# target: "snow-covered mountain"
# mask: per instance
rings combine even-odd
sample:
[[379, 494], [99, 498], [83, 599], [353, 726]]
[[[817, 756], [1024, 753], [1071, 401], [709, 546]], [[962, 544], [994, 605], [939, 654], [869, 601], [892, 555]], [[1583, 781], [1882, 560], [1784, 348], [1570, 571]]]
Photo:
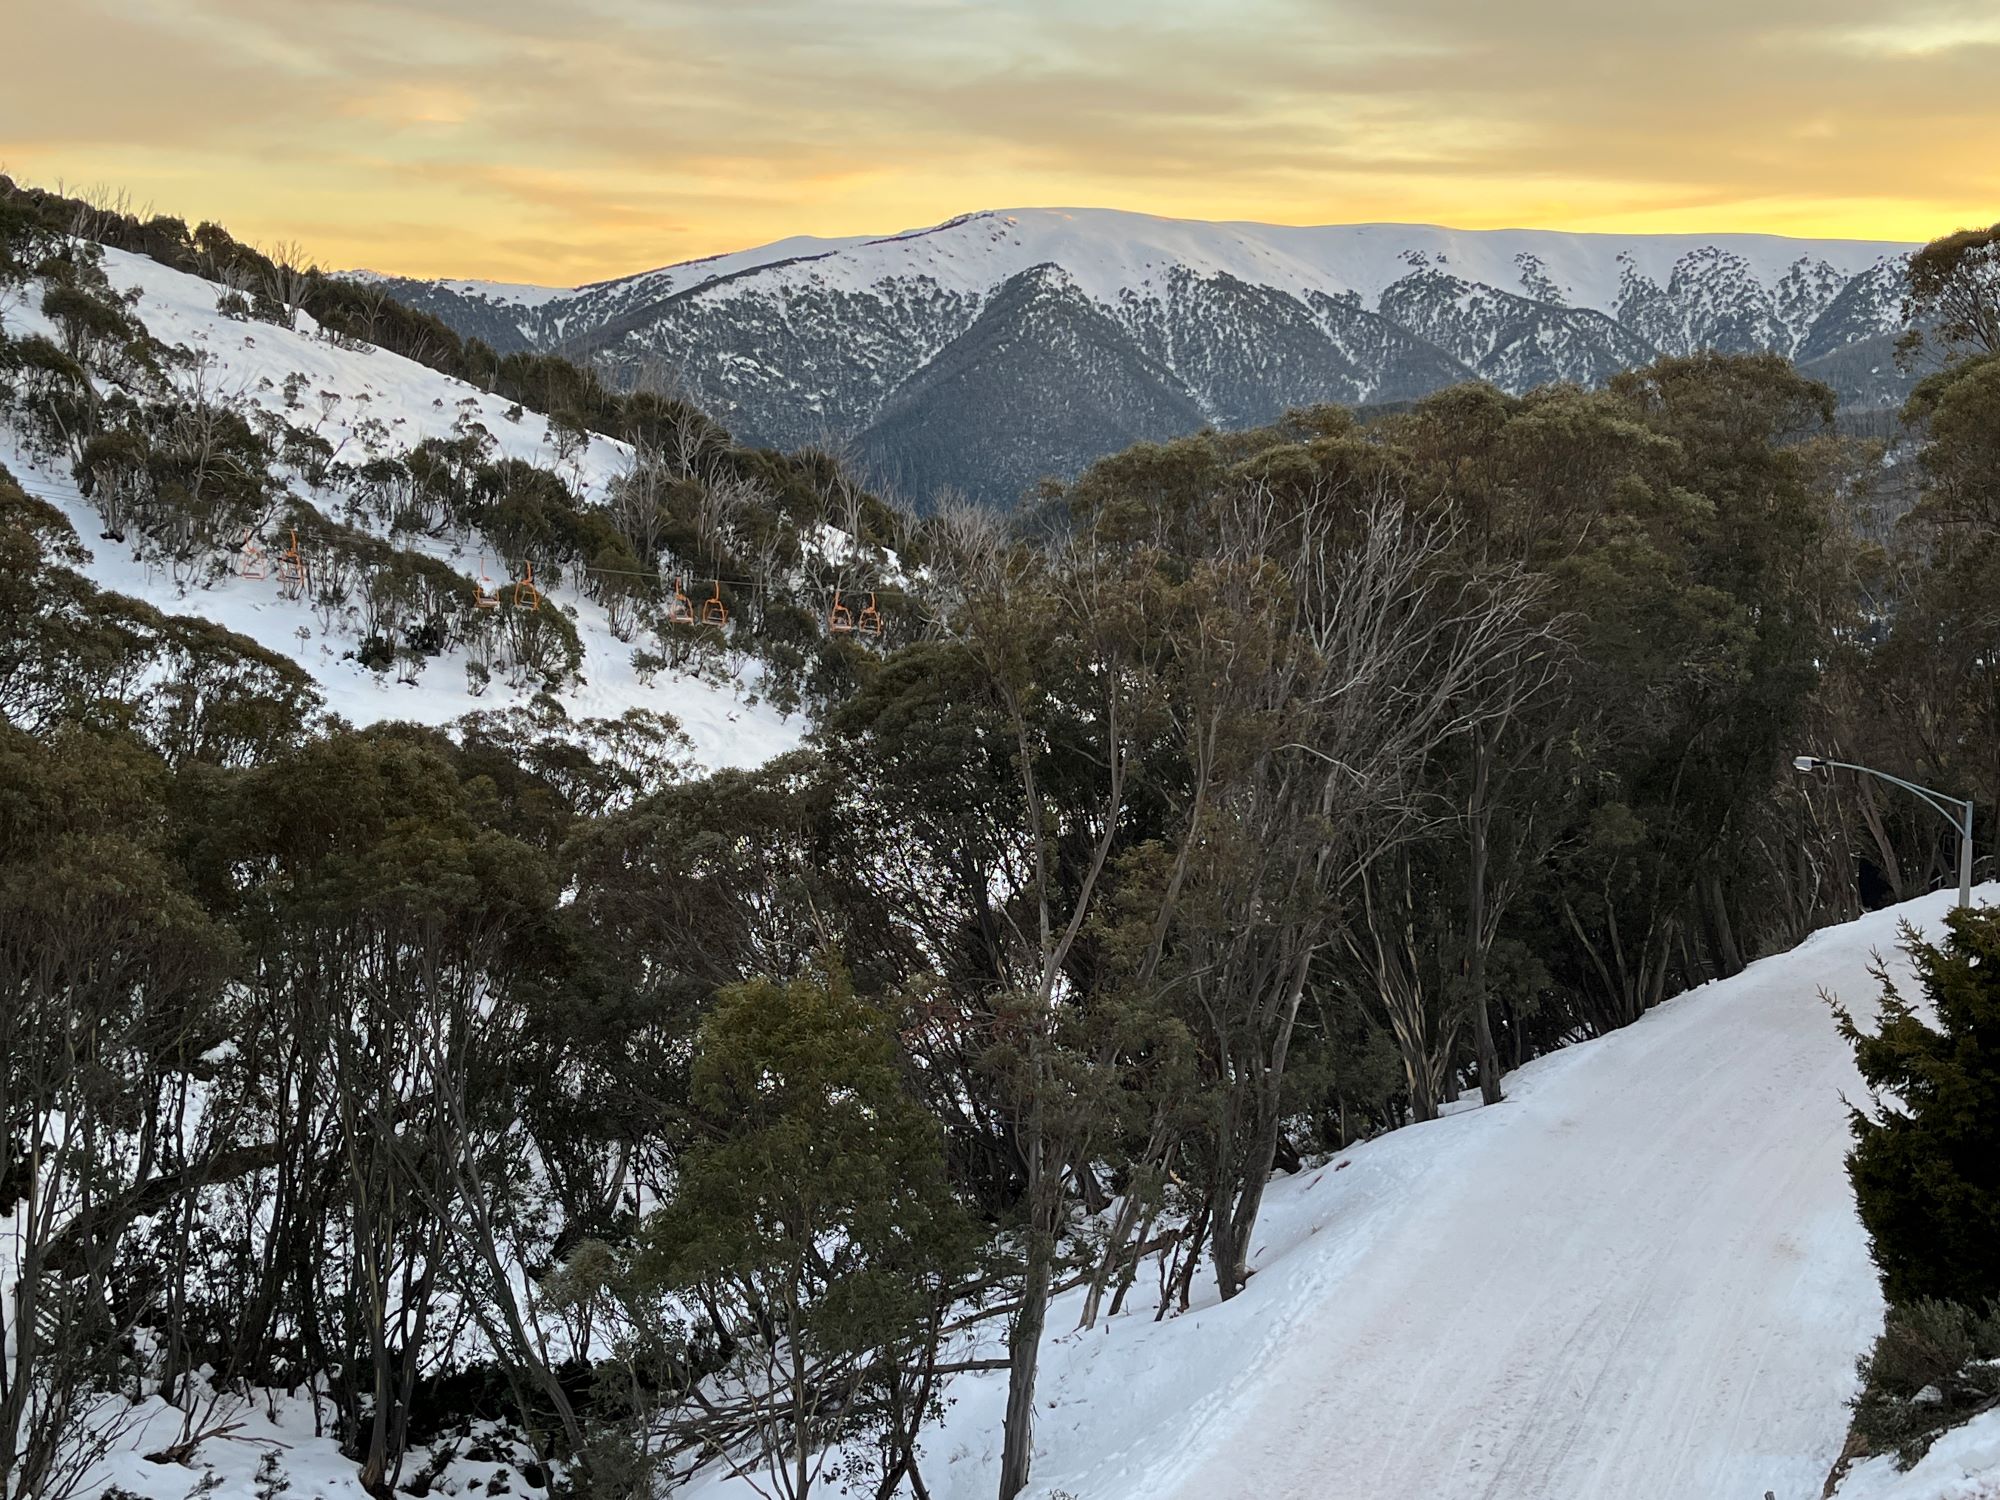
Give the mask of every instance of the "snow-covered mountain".
[[624, 380], [664, 375], [749, 441], [787, 447], [831, 437], [855, 444], [882, 477], [919, 501], [945, 486], [1004, 503], [1043, 474], [1064, 474], [1135, 439], [1168, 437], [1202, 424], [1251, 425], [1313, 400], [1365, 405], [1404, 400], [1458, 380], [1483, 379], [1515, 392], [1548, 381], [1594, 382], [1665, 353], [1776, 351], [1829, 378], [1849, 406], [1893, 405], [1902, 390], [1888, 347], [1900, 325], [1901, 261], [1912, 247], [1892, 242], [1803, 240], [1764, 235], [1595, 235], [1526, 230], [1464, 231], [1425, 225], [1283, 226], [1174, 220], [1109, 210], [1030, 209], [976, 213], [883, 239], [797, 239], [575, 289], [391, 280], [393, 293], [503, 351], [553, 347], [599, 359]]

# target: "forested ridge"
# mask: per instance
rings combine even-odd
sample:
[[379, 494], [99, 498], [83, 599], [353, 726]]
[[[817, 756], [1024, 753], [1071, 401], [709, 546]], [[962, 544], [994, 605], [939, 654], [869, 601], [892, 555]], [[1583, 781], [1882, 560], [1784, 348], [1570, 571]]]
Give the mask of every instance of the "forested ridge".
[[[506, 1453], [527, 1488], [634, 1496], [722, 1467], [775, 1493], [925, 1494], [926, 1436], [966, 1367], [1005, 1365], [1004, 1500], [1029, 1482], [1037, 1360], [1054, 1291], [1086, 1288], [1083, 1320], [1185, 1309], [1197, 1277], [1239, 1294], [1267, 1181], [1308, 1157], [1503, 1091], [1506, 1071], [1880, 903], [1956, 880], [1953, 832], [1923, 805], [1791, 769], [1797, 752], [1865, 763], [1975, 798], [1982, 873], [2000, 800], [2000, 231], [1944, 241], [1916, 261], [1911, 296], [1950, 361], [1918, 386], [1892, 454], [1834, 431], [1832, 394], [1775, 356], [1669, 358], [1591, 389], [1455, 387], [1368, 422], [1319, 406], [1262, 429], [1135, 446], [1010, 516], [950, 505], [919, 521], [866, 494], [832, 457], [754, 454], [664, 396], [607, 397], [562, 362], [423, 346], [481, 386], [636, 444], [624, 489], [601, 502], [471, 447], [322, 479], [379, 526], [300, 511], [308, 453], [197, 402], [91, 268], [94, 236], [240, 265], [220, 233], [57, 220], [46, 200], [1, 197], [0, 269], [65, 335], [0, 342], [0, 404], [12, 429], [68, 462], [106, 523], [199, 570], [276, 514], [355, 554], [355, 587], [404, 579], [380, 610], [382, 649], [423, 660], [469, 631], [510, 630], [507, 665], [563, 686], [560, 614], [527, 626], [377, 534], [489, 535], [500, 552], [631, 584], [634, 631], [758, 653], [818, 725], [804, 748], [756, 770], [686, 775], [666, 720], [570, 721], [558, 708], [476, 714], [448, 730], [331, 719], [298, 666], [236, 635], [94, 587], [69, 519], [0, 473], [0, 1203], [9, 1242], [0, 1387], [0, 1490], [68, 1496], [141, 1396], [185, 1413], [169, 1464], [224, 1436], [235, 1400], [305, 1389], [370, 1492], [426, 1494], [459, 1448]], [[893, 541], [912, 571], [879, 642], [830, 632], [798, 540], [832, 518], [855, 540]], [[294, 306], [340, 338], [436, 340], [424, 320], [302, 272]], [[755, 577], [723, 625], [675, 621], [665, 576], [699, 559]], [[287, 266], [261, 256], [243, 286], [284, 319]]]

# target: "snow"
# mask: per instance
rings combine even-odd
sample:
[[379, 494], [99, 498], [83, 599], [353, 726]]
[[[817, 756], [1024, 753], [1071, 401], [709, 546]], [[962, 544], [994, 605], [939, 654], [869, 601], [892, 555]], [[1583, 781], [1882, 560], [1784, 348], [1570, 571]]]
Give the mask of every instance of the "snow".
[[[209, 355], [201, 380], [208, 398], [258, 408], [326, 438], [344, 463], [406, 452], [427, 438], [450, 438], [474, 421], [491, 433], [499, 456], [518, 458], [559, 472], [587, 502], [598, 501], [631, 456], [627, 445], [596, 434], [574, 456], [557, 453], [545, 418], [530, 411], [511, 418], [512, 402], [372, 345], [348, 349], [314, 336], [311, 317], [300, 314], [300, 331], [222, 317], [214, 307], [224, 288], [138, 255], [106, 248], [103, 268], [115, 289], [139, 294], [133, 310], [157, 339]], [[281, 597], [274, 583], [246, 581], [229, 573], [198, 588], [184, 588], [124, 547], [100, 539], [101, 523], [60, 460], [48, 462], [24, 450], [0, 418], [0, 461], [29, 492], [61, 507], [93, 555], [83, 571], [96, 583], [172, 612], [207, 617], [297, 661], [323, 688], [329, 710], [359, 725], [394, 719], [441, 726], [475, 710], [502, 709], [532, 697], [533, 688], [509, 689], [498, 677], [482, 696], [470, 693], [461, 657], [450, 654], [431, 661], [414, 686], [400, 683], [342, 657], [355, 644], [350, 637], [323, 637], [310, 606]], [[734, 685], [662, 673], [650, 687], [639, 683], [631, 664], [632, 647], [611, 635], [602, 608], [569, 587], [548, 588], [544, 606], [571, 610], [585, 653], [581, 683], [561, 695], [571, 717], [612, 717], [636, 706], [672, 715], [692, 741], [696, 764], [713, 769], [756, 766], [797, 746], [807, 726], [797, 717], [785, 718], [755, 696], [758, 668], [748, 661]], [[9, 336], [54, 333], [35, 293], [6, 316]], [[480, 569], [476, 541], [465, 555], [433, 548], [471, 576]], [[283, 386], [295, 374], [305, 378], [303, 399], [288, 405]]]
[[[459, 294], [518, 309], [534, 309], [571, 296], [578, 288], [460, 278], [445, 278], [435, 281], [435, 285]], [[355, 269], [336, 274], [347, 280], [362, 284], [391, 283], [405, 279], [396, 274], [368, 269]]]
[[[1273, 1186], [1245, 1293], [1157, 1325], [1143, 1304], [1093, 1331], [1057, 1333], [1044, 1350], [1033, 1498], [1091, 1500], [1386, 1500], [1595, 1500], [1803, 1500], [1817, 1495], [1844, 1439], [1854, 1361], [1879, 1329], [1880, 1301], [1841, 1162], [1848, 1140], [1841, 1094], [1861, 1087], [1819, 991], [1826, 988], [1865, 1015], [1877, 990], [1867, 962], [1894, 949], [1900, 919], [1934, 927], [1951, 901], [1940, 894], [1816, 934], [1794, 951], [1665, 1003], [1629, 1029], [1537, 1061], [1507, 1078], [1507, 1102], [1393, 1133]], [[926, 1481], [937, 1500], [986, 1500], [996, 1485], [1003, 1375], [960, 1378], [944, 1428], [927, 1441]], [[1050, 1329], [1074, 1327], [1080, 1293], [1051, 1309]], [[689, 1492], [707, 1499], [748, 1493], [720, 1481]]]
[[[1013, 276], [1040, 264], [1059, 264], [1092, 299], [1113, 308], [1180, 266], [1205, 279], [1222, 275], [1295, 294], [1356, 292], [1372, 310], [1387, 287], [1425, 266], [1519, 295], [1541, 298], [1552, 283], [1571, 306], [1615, 312], [1626, 267], [1663, 288], [1684, 257], [1718, 250], [1741, 259], [1758, 285], [1773, 290], [1795, 266], [1825, 263], [1845, 279], [1916, 248], [1903, 242], [1799, 239], [1767, 234], [1593, 234], [1517, 229], [1469, 231], [1433, 225], [1381, 224], [1302, 226], [1184, 220], [1102, 208], [1023, 208], [972, 213], [936, 226], [873, 239], [815, 241], [803, 237], [580, 289], [573, 293], [458, 282], [440, 283], [535, 309], [558, 307], [567, 297], [643, 291], [648, 301], [684, 293], [721, 301], [749, 290], [821, 289], [863, 293], [893, 281], [930, 281], [944, 290], [983, 296]], [[739, 273], [768, 267], [753, 279]]]
[[[537, 334], [562, 334], [576, 308], [627, 308], [664, 299], [756, 269], [798, 259], [825, 256], [870, 243], [869, 236], [825, 237], [799, 235], [738, 251], [704, 257], [622, 277], [571, 288], [461, 279], [440, 279], [431, 284], [475, 300], [512, 310], [522, 333], [535, 343]], [[366, 282], [394, 279], [372, 271], [346, 272], [350, 279]]]
[[650, 295], [664, 297], [700, 283], [733, 275], [742, 271], [789, 260], [831, 254], [870, 242], [867, 236], [831, 237], [796, 235], [748, 249], [699, 258], [656, 270], [585, 285], [578, 292], [642, 288]]
[[[1452, 299], [1462, 310], [1487, 289], [1625, 319], [1635, 294], [1641, 318], [1764, 318], [1771, 346], [1792, 353], [1836, 294], [1856, 276], [1898, 262], [1916, 246], [1891, 241], [1813, 240], [1756, 234], [1622, 235], [1515, 229], [1468, 231], [1433, 225], [1375, 224], [1300, 226], [1183, 220], [1108, 209], [1026, 208], [969, 213], [941, 224], [878, 237], [821, 240], [804, 236], [572, 289], [454, 280], [430, 284], [506, 310], [529, 343], [544, 348], [563, 337], [644, 322], [671, 301], [704, 311], [759, 297], [786, 309], [815, 299], [865, 297], [901, 307], [941, 296], [976, 310], [1013, 276], [1050, 265], [1113, 316], [1160, 301], [1174, 277], [1229, 278], [1301, 300], [1354, 297], [1365, 310], [1380, 311], [1391, 286], [1442, 273], [1469, 287]], [[1678, 349], [1675, 327], [1661, 327], [1646, 336]], [[734, 356], [747, 377], [768, 373], [752, 358]]]
[[[1205, 1285], [1189, 1314], [1154, 1323], [1144, 1273], [1126, 1313], [1077, 1332], [1080, 1292], [1056, 1300], [1043, 1353], [1032, 1500], [1417, 1500], [1805, 1500], [1817, 1496], [1844, 1439], [1854, 1360], [1879, 1327], [1880, 1302], [1841, 1164], [1848, 1140], [1841, 1094], [1861, 1091], [1821, 990], [1866, 1015], [1877, 989], [1867, 965], [1894, 952], [1903, 919], [1935, 932], [1951, 896], [1939, 893], [1818, 933], [1795, 950], [1667, 1002], [1628, 1029], [1536, 1061], [1506, 1078], [1507, 1101], [1383, 1136], [1272, 1186], [1246, 1292], [1223, 1305]], [[315, 1430], [303, 1398], [259, 1396], [237, 1435], [203, 1445], [194, 1465], [217, 1470], [216, 1500], [250, 1500], [260, 1439], [276, 1440], [295, 1495], [353, 1496], [352, 1469]], [[1879, 1459], [1856, 1467], [1841, 1500], [2000, 1500], [2000, 1412], [1945, 1437], [1908, 1476]], [[960, 1376], [943, 1420], [924, 1440], [925, 1481], [936, 1500], [988, 1500], [996, 1485], [1004, 1375]], [[139, 1457], [177, 1434], [179, 1417], [153, 1401], [98, 1474], [152, 1500], [181, 1500], [193, 1476]], [[750, 1500], [749, 1482], [708, 1472], [678, 1493], [692, 1500]], [[440, 1488], [461, 1495], [490, 1469], [458, 1461]]]
[[1898, 1473], [1891, 1458], [1884, 1456], [1856, 1465], [1837, 1493], [1839, 1500], [2000, 1500], [2000, 1411], [1989, 1411], [1939, 1438], [1923, 1459], [1907, 1473]]
[[[251, 1399], [216, 1394], [203, 1387], [193, 1399], [195, 1430], [218, 1433], [202, 1442], [188, 1466], [146, 1457], [183, 1441], [188, 1434], [182, 1409], [153, 1396], [121, 1414], [118, 1447], [92, 1473], [87, 1490], [100, 1491], [110, 1484], [151, 1500], [179, 1500], [196, 1495], [195, 1485], [206, 1475], [217, 1500], [248, 1500], [257, 1495], [258, 1467], [267, 1455], [276, 1458], [286, 1494], [301, 1500], [372, 1500], [358, 1480], [357, 1468], [323, 1432], [333, 1419], [330, 1406], [316, 1407], [308, 1392], [259, 1392]], [[505, 1494], [513, 1465], [469, 1459], [462, 1453], [451, 1461], [452, 1490], [469, 1489], [474, 1481]], [[405, 1483], [424, 1469], [429, 1450], [416, 1444], [404, 1465]]]

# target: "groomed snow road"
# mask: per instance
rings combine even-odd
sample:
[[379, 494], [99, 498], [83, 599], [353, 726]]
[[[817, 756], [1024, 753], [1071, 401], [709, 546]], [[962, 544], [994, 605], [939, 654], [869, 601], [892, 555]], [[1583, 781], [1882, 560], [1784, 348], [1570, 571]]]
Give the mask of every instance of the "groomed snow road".
[[[1848, 1141], [1842, 1097], [1863, 1093], [1820, 990], [1870, 1015], [1878, 988], [1866, 969], [1878, 951], [1902, 974], [1896, 924], [1905, 917], [1936, 937], [1950, 898], [1936, 895], [1819, 933], [1796, 950], [1667, 1002], [1628, 1029], [1541, 1060], [1509, 1076], [1507, 1102], [1394, 1133], [1274, 1186], [1252, 1282], [1240, 1298], [1155, 1324], [1146, 1305], [1094, 1330], [1063, 1333], [1046, 1346], [1032, 1496], [1099, 1500], [1763, 1500], [1815, 1500], [1842, 1442], [1855, 1359], [1879, 1327], [1879, 1297], [1841, 1163]], [[1000, 1382], [983, 1379], [953, 1387], [959, 1403], [931, 1449], [949, 1463], [940, 1492], [964, 1500], [990, 1492]], [[1052, 1311], [1052, 1330], [1075, 1325], [1067, 1298]]]
[[1871, 950], [1894, 951], [1898, 914], [1933, 928], [1949, 902], [1936, 897], [1818, 934], [1799, 949], [1667, 1003], [1630, 1029], [1524, 1071], [1485, 1127], [1452, 1144], [1350, 1265], [1290, 1327], [1281, 1353], [1204, 1443], [1209, 1456], [1160, 1492], [1190, 1500], [1249, 1495], [1269, 1500], [1585, 1500], [1757, 1500], [1817, 1497], [1841, 1441], [1853, 1359], [1870, 1338], [1879, 1308], [1841, 1161], [1848, 1141], [1841, 1092], [1861, 1098], [1860, 1083], [1818, 992], [1825, 987], [1859, 1010], [1872, 1011]]

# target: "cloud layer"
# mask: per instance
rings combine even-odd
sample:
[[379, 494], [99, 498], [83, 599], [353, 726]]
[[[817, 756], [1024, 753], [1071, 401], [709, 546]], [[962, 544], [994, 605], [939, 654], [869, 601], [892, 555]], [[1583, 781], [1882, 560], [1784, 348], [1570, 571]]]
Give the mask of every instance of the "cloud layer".
[[676, 0], [71, 0], [21, 8], [0, 99], [0, 167], [36, 182], [117, 185], [164, 211], [219, 219], [248, 237], [298, 239], [327, 264], [551, 282], [587, 280], [799, 233], [889, 232], [982, 207], [1085, 203], [1196, 217], [1301, 222], [1386, 220], [1595, 229], [1730, 229], [1911, 239], [2000, 215], [2000, 0], [1922, 0], [1889, 11], [1876, 0], [1654, 0], [1646, 6], [1565, 0], [1250, 0]]

